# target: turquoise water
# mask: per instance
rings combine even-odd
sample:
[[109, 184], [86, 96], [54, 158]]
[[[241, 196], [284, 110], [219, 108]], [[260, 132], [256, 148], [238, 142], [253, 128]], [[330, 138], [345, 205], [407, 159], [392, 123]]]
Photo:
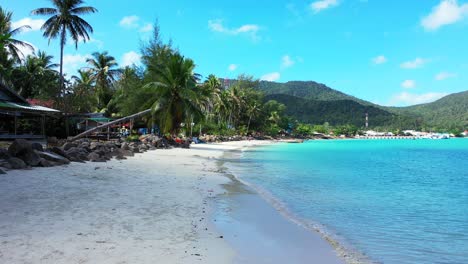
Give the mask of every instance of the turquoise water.
[[241, 179], [267, 191], [284, 204], [294, 217], [304, 222], [319, 223], [344, 245], [352, 245], [352, 248], [368, 256], [373, 262], [384, 263], [468, 263], [468, 139], [451, 139], [449, 140], [380, 140], [309, 141], [303, 144], [280, 144], [248, 150], [234, 166], [229, 166], [231, 171]]

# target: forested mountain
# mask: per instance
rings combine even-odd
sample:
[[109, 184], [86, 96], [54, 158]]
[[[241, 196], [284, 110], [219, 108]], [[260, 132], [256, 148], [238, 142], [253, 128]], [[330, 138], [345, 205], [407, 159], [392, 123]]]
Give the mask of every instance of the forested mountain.
[[420, 120], [401, 114], [392, 113], [371, 105], [364, 105], [355, 101], [346, 99], [340, 100], [316, 100], [306, 99], [284, 94], [270, 94], [265, 97], [266, 100], [275, 100], [286, 105], [286, 114], [293, 117], [302, 122], [313, 124], [322, 124], [326, 122], [333, 126], [349, 124], [358, 127], [365, 127], [365, 114], [368, 113], [369, 117], [369, 127], [396, 128], [402, 127], [409, 128], [416, 128], [420, 125]]
[[389, 111], [398, 114], [411, 114], [419, 117], [423, 119], [425, 124], [426, 124], [431, 128], [455, 128], [468, 129], [468, 91], [463, 92], [451, 94], [436, 101], [431, 103], [399, 108], [395, 107], [388, 108]]
[[354, 97], [333, 89], [323, 84], [311, 81], [293, 81], [285, 83], [281, 83], [262, 81], [259, 84], [258, 89], [262, 90], [266, 95], [277, 94], [285, 94], [305, 99], [328, 101], [343, 100], [348, 100], [355, 101], [359, 103], [367, 105], [371, 105], [372, 103]]
[[378, 127], [387, 128], [414, 129], [448, 129], [452, 128], [463, 129], [468, 128], [468, 91], [450, 95], [432, 103], [406, 107], [384, 107], [346, 94], [333, 89], [322, 84], [311, 81], [304, 82], [300, 81], [295, 81], [284, 83], [261, 81], [257, 88], [266, 94], [266, 100], [275, 100], [286, 105], [286, 113], [300, 121], [315, 124], [320, 124], [327, 122], [333, 125], [351, 124], [362, 128], [365, 123], [365, 113], [369, 113], [369, 127], [374, 128]]

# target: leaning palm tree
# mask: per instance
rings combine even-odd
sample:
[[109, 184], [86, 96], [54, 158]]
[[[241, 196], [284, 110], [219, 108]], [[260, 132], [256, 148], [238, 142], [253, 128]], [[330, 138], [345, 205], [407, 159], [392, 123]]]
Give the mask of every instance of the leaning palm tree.
[[43, 36], [49, 39], [49, 43], [51, 39], [60, 38], [60, 89], [63, 89], [64, 82], [63, 73], [63, 59], [64, 47], [67, 41], [67, 32], [73, 40], [77, 49], [79, 40], [86, 42], [90, 39], [89, 34], [93, 32], [93, 29], [90, 24], [81, 18], [80, 15], [98, 12], [96, 8], [89, 6], [80, 6], [85, 2], [82, 0], [50, 0], [54, 7], [52, 8], [39, 8], [32, 11], [32, 15], [44, 15], [51, 16], [44, 24], [41, 29], [44, 31]]
[[197, 91], [196, 85], [200, 78], [200, 75], [194, 73], [195, 65], [193, 61], [176, 53], [171, 55], [164, 67], [149, 65], [148, 70], [157, 76], [155, 80], [145, 85], [145, 88], [153, 89], [154, 94], [153, 112], [158, 117], [161, 130], [166, 133], [176, 134], [180, 131], [181, 123], [194, 117], [198, 117], [202, 115], [200, 100], [200, 95]]
[[5, 50], [10, 57], [17, 63], [20, 62], [24, 55], [19, 48], [25, 48], [34, 51], [33, 46], [25, 42], [15, 39], [14, 36], [31, 27], [26, 25], [13, 29], [11, 24], [12, 12], [8, 12], [0, 7], [0, 46], [2, 51]]
[[109, 55], [107, 51], [102, 53], [96, 52], [92, 53], [92, 58], [89, 58], [85, 61], [89, 64], [89, 68], [96, 83], [96, 95], [98, 100], [98, 104], [100, 108], [105, 107], [109, 101], [111, 97], [112, 86], [117, 78], [120, 74], [121, 70], [117, 68], [118, 64], [114, 57]]

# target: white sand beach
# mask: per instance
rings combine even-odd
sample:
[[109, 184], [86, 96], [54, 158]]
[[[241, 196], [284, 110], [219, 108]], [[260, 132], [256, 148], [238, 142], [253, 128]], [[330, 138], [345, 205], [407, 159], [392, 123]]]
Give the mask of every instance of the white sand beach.
[[[150, 151], [122, 161], [113, 160], [106, 163], [73, 163], [67, 166], [10, 171], [5, 175], [0, 175], [0, 263], [232, 263], [242, 258], [236, 257], [236, 250], [213, 224], [212, 217], [214, 208], [213, 203], [218, 194], [226, 192], [221, 185], [232, 181], [219, 171], [216, 162], [225, 151], [268, 142], [243, 142], [195, 145], [190, 149], [175, 149]], [[341, 263], [328, 246], [324, 263]], [[319, 238], [320, 248], [327, 243]], [[310, 234], [315, 240], [318, 235]]]

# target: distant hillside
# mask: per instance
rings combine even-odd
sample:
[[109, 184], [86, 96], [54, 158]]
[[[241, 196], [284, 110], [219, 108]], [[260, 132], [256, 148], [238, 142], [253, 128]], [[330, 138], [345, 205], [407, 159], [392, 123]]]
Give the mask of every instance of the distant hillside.
[[468, 91], [461, 92], [449, 95], [431, 103], [399, 108], [397, 107], [389, 107], [387, 110], [396, 114], [414, 115], [422, 119], [424, 123], [430, 127], [439, 128], [457, 128], [468, 129]]
[[285, 83], [281, 83], [262, 81], [259, 84], [258, 89], [264, 92], [267, 100], [275, 100], [284, 104], [287, 106], [287, 114], [294, 117], [301, 122], [316, 124], [322, 124], [326, 121], [332, 125], [337, 125], [352, 124], [358, 127], [365, 127], [365, 113], [369, 113], [369, 126], [374, 128], [377, 127], [394, 127], [417, 128], [422, 122], [410, 114], [393, 112], [369, 102], [346, 94], [333, 89], [323, 84], [311, 81], [293, 81]]
[[365, 112], [369, 113], [369, 124], [371, 128], [380, 127], [409, 129], [460, 128], [464, 129], [468, 128], [468, 91], [450, 95], [432, 103], [406, 107], [384, 107], [346, 94], [319, 83], [311, 81], [294, 81], [283, 83], [260, 81], [257, 88], [266, 94], [266, 99], [273, 99], [287, 105], [287, 114], [302, 122], [317, 124], [328, 122], [333, 125], [352, 124], [362, 128], [365, 123]]
[[354, 97], [333, 89], [323, 84], [311, 81], [292, 81], [284, 83], [271, 82], [265, 81], [261, 81], [258, 88], [268, 95], [275, 94], [284, 94], [293, 96], [305, 99], [327, 101], [345, 100], [349, 100], [357, 102], [366, 105], [373, 105], [373, 104], [364, 100]]
[[266, 96], [265, 100], [275, 100], [286, 105], [286, 113], [291, 116], [295, 117], [298, 121], [314, 124], [322, 124], [327, 122], [333, 125], [338, 125], [351, 124], [360, 127], [365, 127], [365, 113], [369, 113], [370, 118], [369, 126], [373, 127], [405, 127], [412, 128], [417, 125], [416, 120], [403, 115], [391, 113], [377, 107], [368, 105], [364, 105], [352, 100], [315, 100], [305, 99], [294, 96], [283, 94], [271, 94]]

